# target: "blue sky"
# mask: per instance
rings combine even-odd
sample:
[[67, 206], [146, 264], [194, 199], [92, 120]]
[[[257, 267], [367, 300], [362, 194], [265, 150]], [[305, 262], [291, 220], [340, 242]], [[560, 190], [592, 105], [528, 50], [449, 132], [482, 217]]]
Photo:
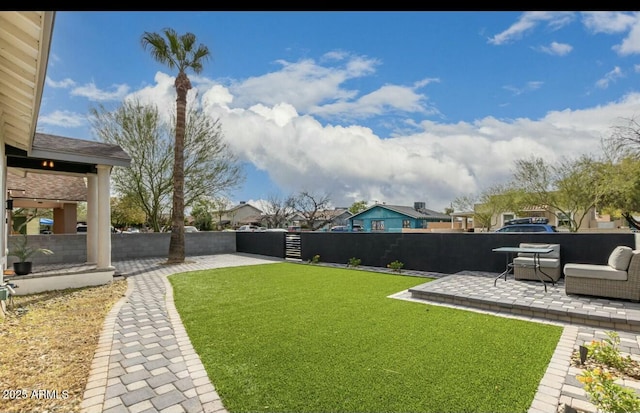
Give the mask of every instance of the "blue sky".
[[188, 73], [194, 87], [190, 93], [207, 112], [221, 121], [226, 141], [245, 166], [246, 182], [228, 196], [232, 201], [258, 202], [275, 194], [289, 194], [305, 190], [329, 194], [334, 206], [347, 206], [358, 200], [404, 205], [423, 200], [429, 208], [441, 211], [458, 196], [474, 194], [510, 179], [515, 159], [536, 155], [555, 163], [585, 153], [598, 154], [600, 139], [611, 134], [612, 127], [640, 113], [640, 13], [489, 12], [57, 12], [37, 132], [94, 140], [89, 121], [89, 108], [98, 104], [113, 105], [134, 97], [171, 109], [175, 105], [174, 72], [154, 61], [140, 44], [141, 34], [171, 27], [179, 33], [192, 32], [213, 54], [199, 75]]

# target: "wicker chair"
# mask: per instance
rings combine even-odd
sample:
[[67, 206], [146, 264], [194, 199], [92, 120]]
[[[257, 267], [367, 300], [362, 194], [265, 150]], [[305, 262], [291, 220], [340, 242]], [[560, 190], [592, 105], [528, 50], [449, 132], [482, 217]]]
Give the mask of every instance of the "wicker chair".
[[[624, 269], [619, 266], [617, 268], [611, 265], [612, 258], [609, 259], [609, 264], [605, 265], [577, 264], [568, 264], [564, 265], [565, 287], [566, 294], [575, 294], [632, 300], [636, 302], [640, 301], [640, 250], [633, 250], [628, 266]], [[612, 254], [621, 247], [617, 247]]]

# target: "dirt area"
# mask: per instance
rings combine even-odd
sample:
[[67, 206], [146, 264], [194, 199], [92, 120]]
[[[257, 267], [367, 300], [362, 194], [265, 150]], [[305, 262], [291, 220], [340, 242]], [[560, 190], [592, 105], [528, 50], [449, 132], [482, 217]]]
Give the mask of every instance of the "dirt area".
[[0, 316], [0, 402], [0, 412], [50, 412], [79, 412], [91, 365], [106, 316], [114, 304], [124, 296], [127, 288], [127, 280], [119, 279], [107, 285], [96, 287], [66, 290], [14, 297], [14, 305], [9, 307], [4, 319]]

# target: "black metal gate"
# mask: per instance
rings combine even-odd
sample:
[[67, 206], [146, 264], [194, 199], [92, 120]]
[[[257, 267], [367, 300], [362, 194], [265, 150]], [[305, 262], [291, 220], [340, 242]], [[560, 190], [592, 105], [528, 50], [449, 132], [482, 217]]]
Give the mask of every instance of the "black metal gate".
[[285, 258], [301, 259], [301, 237], [299, 233], [287, 233], [285, 239]]

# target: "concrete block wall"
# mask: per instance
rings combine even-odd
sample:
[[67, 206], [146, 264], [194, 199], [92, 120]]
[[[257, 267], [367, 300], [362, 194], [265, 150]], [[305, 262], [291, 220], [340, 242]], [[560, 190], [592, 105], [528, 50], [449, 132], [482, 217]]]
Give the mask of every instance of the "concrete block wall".
[[[35, 264], [72, 263], [82, 263], [86, 261], [86, 235], [82, 234], [60, 234], [58, 235], [27, 235], [28, 246], [36, 248], [45, 248], [53, 251], [54, 255], [45, 255], [38, 253], [32, 256], [30, 260]], [[14, 243], [21, 242], [23, 235], [9, 236], [8, 245], [10, 252]], [[11, 255], [8, 259], [8, 267], [11, 267], [12, 263], [19, 260]]]
[[[51, 250], [55, 253], [51, 255], [36, 254], [30, 260], [35, 264], [82, 263], [86, 262], [86, 234], [54, 234], [50, 235], [28, 235], [28, 245], [38, 248], [46, 248]], [[132, 234], [112, 234], [111, 238], [112, 248], [112, 261], [118, 261], [138, 258], [165, 257], [168, 253], [170, 238], [170, 233], [134, 233]], [[191, 256], [230, 253], [236, 252], [236, 232], [198, 232], [198, 233], [185, 233], [185, 256]], [[20, 241], [21, 236], [9, 236], [9, 250], [15, 241]], [[18, 260], [14, 257], [8, 257], [8, 267]]]

